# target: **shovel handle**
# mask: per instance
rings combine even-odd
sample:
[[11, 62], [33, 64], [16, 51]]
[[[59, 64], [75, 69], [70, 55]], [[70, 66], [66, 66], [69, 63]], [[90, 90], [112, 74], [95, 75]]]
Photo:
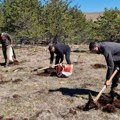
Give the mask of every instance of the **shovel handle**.
[[[107, 87], [105, 84], [104, 86], [100, 92], [99, 93], [94, 100], [96, 102], [97, 102], [103, 92]], [[118, 66], [111, 76], [109, 80], [111, 82], [113, 78], [119, 70], [119, 68]]]
[[97, 102], [103, 92], [106, 88], [106, 85], [104, 85], [104, 86], [97, 96], [95, 97], [94, 101]]

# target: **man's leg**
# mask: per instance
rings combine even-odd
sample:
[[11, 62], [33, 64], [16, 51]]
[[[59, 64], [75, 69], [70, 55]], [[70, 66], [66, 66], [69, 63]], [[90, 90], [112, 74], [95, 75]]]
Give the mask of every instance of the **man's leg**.
[[[120, 69], [113, 78], [111, 88], [111, 92], [115, 92], [116, 88], [117, 88], [120, 76]], [[120, 61], [116, 61], [118, 62], [114, 62], [115, 67], [114, 68], [114, 72], [117, 66], [118, 67], [120, 68]]]
[[120, 76], [120, 71], [118, 71], [118, 72], [114, 77], [112, 81], [111, 89], [110, 94], [112, 99], [113, 99], [115, 98], [113, 97], [117, 95], [116, 88], [117, 88]]
[[6, 65], [7, 59], [6, 48], [4, 47], [2, 47], [3, 54], [5, 62]]
[[70, 57], [70, 51], [68, 51], [65, 55], [65, 56], [67, 63], [67, 64], [71, 64]]

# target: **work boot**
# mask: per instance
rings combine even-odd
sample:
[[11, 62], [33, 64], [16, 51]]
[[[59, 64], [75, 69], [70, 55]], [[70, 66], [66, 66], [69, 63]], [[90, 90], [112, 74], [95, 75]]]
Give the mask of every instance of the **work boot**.
[[112, 88], [111, 87], [111, 91], [109, 93], [111, 100], [110, 104], [111, 103], [113, 103], [115, 97], [119, 95], [118, 94], [116, 91], [116, 87]]

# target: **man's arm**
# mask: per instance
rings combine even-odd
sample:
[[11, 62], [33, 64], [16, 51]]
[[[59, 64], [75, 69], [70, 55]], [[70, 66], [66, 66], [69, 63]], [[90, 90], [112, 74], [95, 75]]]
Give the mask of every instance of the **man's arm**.
[[50, 52], [50, 64], [53, 64], [54, 57], [54, 53]]
[[108, 67], [106, 75], [106, 80], [108, 80], [111, 76], [113, 72], [114, 68], [114, 64], [111, 52], [110, 50], [105, 49], [104, 52], [104, 54], [106, 61]]

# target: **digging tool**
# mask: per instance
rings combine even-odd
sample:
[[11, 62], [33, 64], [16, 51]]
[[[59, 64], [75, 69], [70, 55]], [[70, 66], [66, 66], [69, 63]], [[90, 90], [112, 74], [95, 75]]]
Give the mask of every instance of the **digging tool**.
[[[103, 92], [107, 87], [105, 84], [102, 89], [96, 97], [95, 96], [94, 102], [96, 103], [102, 94]], [[112, 82], [113, 77], [115, 76], [119, 69], [118, 66], [111, 76], [109, 80], [109, 82]]]
[[[88, 110], [92, 108], [96, 108], [100, 106], [99, 105], [97, 102], [100, 97], [101, 96], [103, 92], [107, 87], [105, 84], [102, 89], [95, 98], [93, 98], [90, 92], [89, 95], [89, 100], [86, 104], [84, 108], [84, 110]], [[109, 82], [112, 82], [113, 77], [114, 77], [119, 70], [118, 66], [111, 76], [109, 80]]]
[[[38, 71], [39, 70], [40, 71], [50, 68], [50, 66], [42, 68], [40, 67], [38, 68], [31, 71]], [[60, 62], [59, 64], [53, 65], [53, 67], [55, 67], [61, 64]]]

